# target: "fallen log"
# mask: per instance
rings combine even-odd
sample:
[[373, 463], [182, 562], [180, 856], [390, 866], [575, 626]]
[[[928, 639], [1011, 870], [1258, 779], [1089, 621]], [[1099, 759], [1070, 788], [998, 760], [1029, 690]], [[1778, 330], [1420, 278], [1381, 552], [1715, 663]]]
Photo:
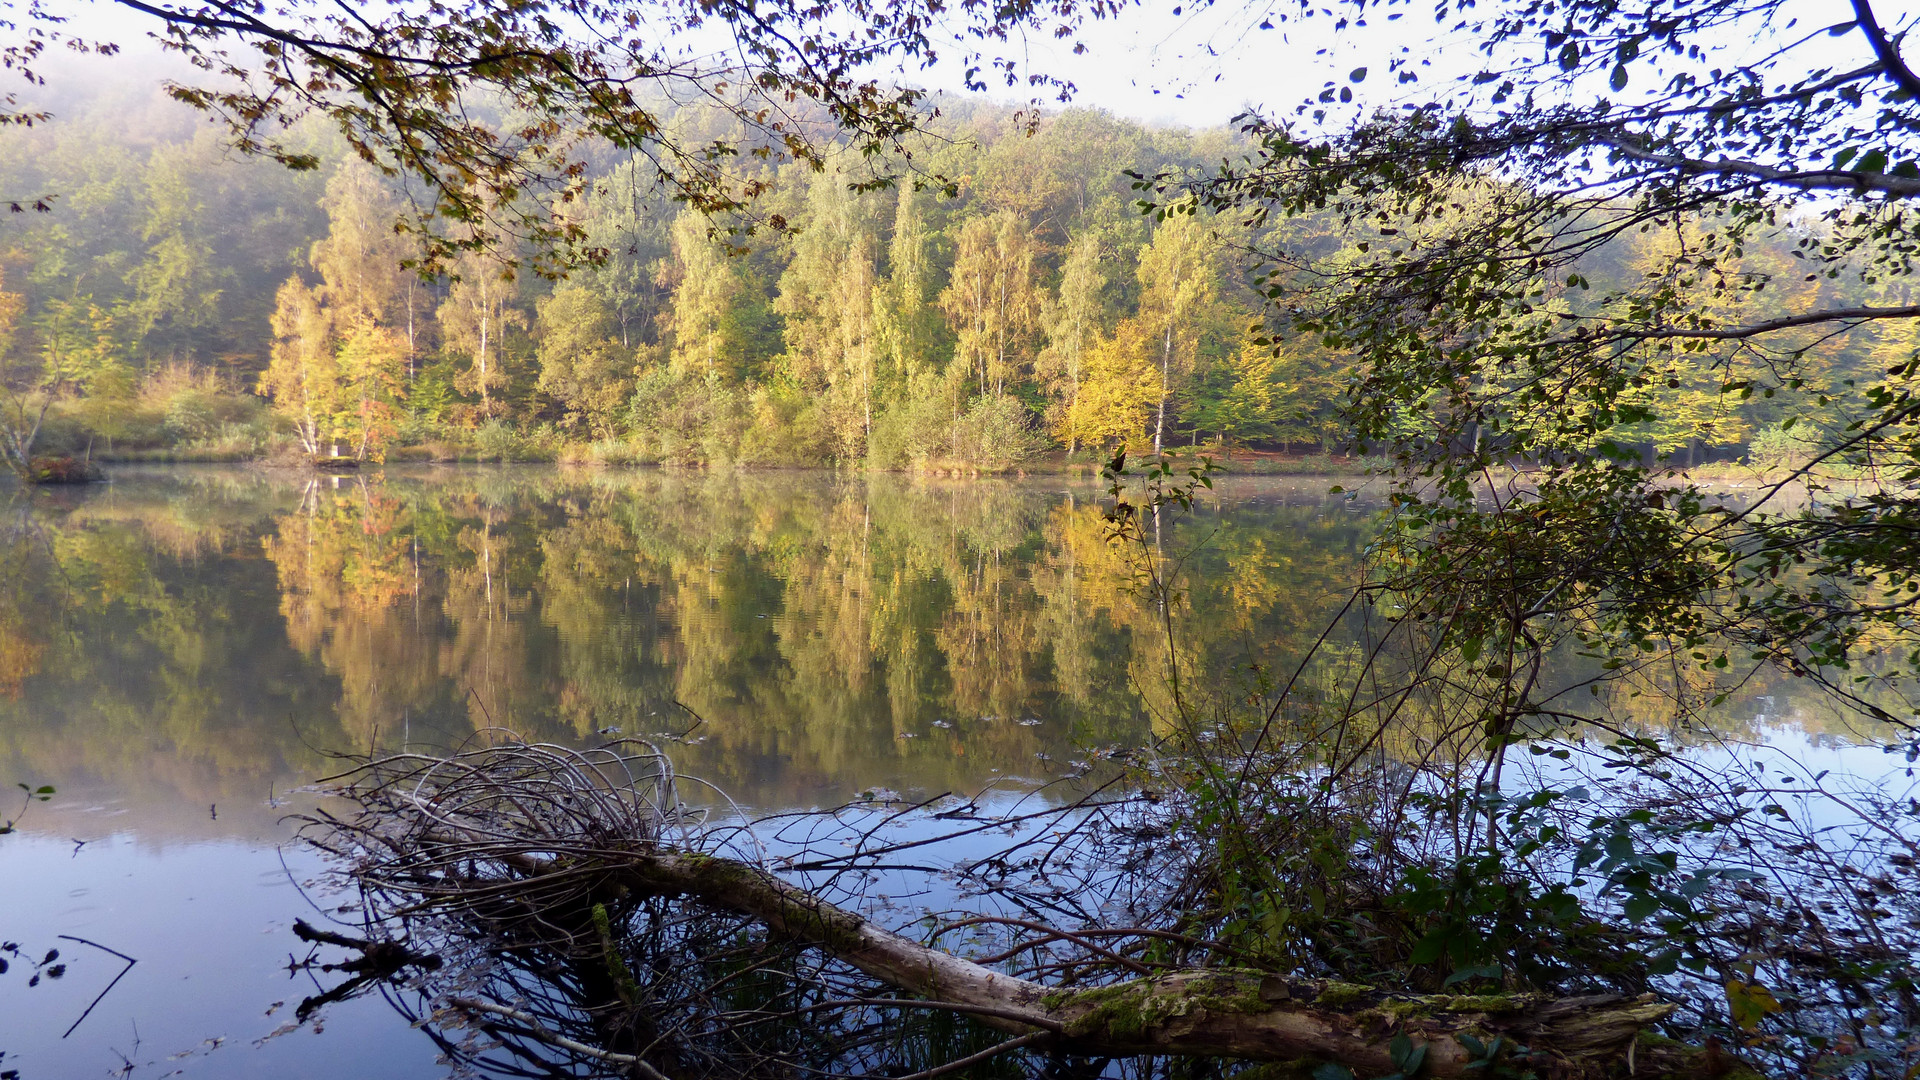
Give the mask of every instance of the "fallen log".
[[[1392, 1047], [1396, 1035], [1426, 1047], [1424, 1076], [1468, 1076], [1480, 1054], [1470, 1047], [1500, 1036], [1557, 1060], [1563, 1075], [1600, 1075], [1624, 1063], [1639, 1034], [1674, 1008], [1650, 996], [1400, 995], [1353, 984], [1288, 979], [1252, 970], [1207, 969], [1149, 976], [1087, 989], [1061, 990], [1004, 974], [892, 932], [743, 861], [699, 854], [651, 852], [628, 855], [605, 868], [615, 881], [637, 891], [684, 896], [755, 918], [777, 933], [817, 946], [875, 979], [925, 998], [969, 1007], [980, 1023], [1017, 1035], [1045, 1031], [1060, 1050], [1096, 1056], [1173, 1055], [1283, 1062], [1339, 1062], [1366, 1076], [1397, 1073]], [[1701, 1076], [1697, 1053], [1670, 1048], [1640, 1051], [1639, 1076]], [[534, 876], [563, 868], [534, 861], [523, 865]]]
[[447, 763], [415, 758], [403, 767], [381, 762], [341, 791], [364, 809], [353, 824], [326, 819], [321, 845], [354, 860], [354, 875], [417, 894], [408, 912], [461, 906], [469, 895], [518, 896], [528, 908], [587, 910], [612, 897], [662, 897], [753, 920], [776, 936], [820, 951], [879, 982], [1013, 1036], [1001, 1048], [1031, 1046], [1090, 1056], [1193, 1056], [1277, 1063], [1278, 1075], [1305, 1075], [1322, 1062], [1338, 1062], [1364, 1077], [1408, 1073], [1437, 1077], [1488, 1075], [1489, 1047], [1527, 1048], [1525, 1067], [1544, 1077], [1738, 1077], [1754, 1075], [1721, 1055], [1640, 1037], [1675, 1007], [1647, 995], [1416, 995], [1351, 984], [1290, 978], [1250, 969], [1211, 967], [1154, 973], [1091, 987], [1056, 987], [1004, 973], [904, 936], [780, 877], [756, 862], [686, 849], [669, 838], [679, 812], [670, 774], [645, 797], [605, 772], [606, 764], [561, 747], [490, 747]]

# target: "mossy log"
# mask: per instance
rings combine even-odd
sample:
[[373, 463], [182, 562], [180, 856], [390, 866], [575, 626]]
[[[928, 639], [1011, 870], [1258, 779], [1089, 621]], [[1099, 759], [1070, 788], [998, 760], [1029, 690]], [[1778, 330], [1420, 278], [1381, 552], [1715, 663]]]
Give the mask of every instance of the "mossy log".
[[[1654, 1037], [1645, 1030], [1675, 1008], [1650, 996], [1411, 995], [1346, 983], [1298, 980], [1247, 969], [1190, 967], [1093, 987], [1059, 987], [1019, 978], [911, 939], [838, 906], [754, 862], [687, 850], [667, 839], [678, 806], [669, 779], [652, 778], [648, 790], [616, 783], [603, 771], [623, 766], [627, 759], [510, 742], [470, 752], [452, 762], [405, 755], [369, 768], [344, 793], [364, 808], [359, 820], [318, 819], [321, 846], [351, 861], [362, 881], [418, 897], [406, 910], [463, 909], [473, 892], [496, 906], [507, 896], [534, 909], [563, 900], [584, 912], [607, 896], [677, 898], [756, 921], [773, 934], [825, 952], [873, 979], [1012, 1035], [998, 1049], [1037, 1047], [1096, 1057], [1143, 1056], [1209, 1057], [1258, 1062], [1265, 1077], [1310, 1076], [1321, 1063], [1337, 1062], [1360, 1076], [1392, 1076], [1418, 1051], [1421, 1077], [1490, 1075], [1485, 1047], [1528, 1047], [1527, 1069], [1544, 1078], [1740, 1078], [1755, 1075], [1713, 1045], [1696, 1049]], [[646, 759], [665, 770], [663, 755]], [[612, 929], [595, 927], [602, 942]]]
[[[647, 894], [683, 896], [756, 919], [780, 935], [811, 944], [899, 990], [960, 1007], [991, 1027], [1015, 1034], [1047, 1033], [1049, 1046], [1094, 1056], [1183, 1055], [1275, 1062], [1278, 1075], [1307, 1074], [1317, 1062], [1336, 1061], [1364, 1076], [1396, 1073], [1390, 1047], [1397, 1035], [1426, 1047], [1424, 1077], [1472, 1076], [1475, 1056], [1461, 1035], [1483, 1044], [1500, 1035], [1552, 1060], [1551, 1075], [1570, 1077], [1625, 1075], [1630, 1067], [1637, 1077], [1735, 1076], [1740, 1073], [1691, 1049], [1662, 1041], [1658, 1047], [1636, 1041], [1646, 1027], [1674, 1009], [1650, 996], [1405, 995], [1349, 984], [1290, 980], [1250, 970], [1204, 969], [1149, 976], [1095, 988], [1061, 990], [1005, 974], [914, 941], [826, 901], [750, 863], [700, 854], [629, 853], [603, 867], [618, 885]], [[536, 858], [526, 856], [519, 869], [534, 877], [554, 870]]]

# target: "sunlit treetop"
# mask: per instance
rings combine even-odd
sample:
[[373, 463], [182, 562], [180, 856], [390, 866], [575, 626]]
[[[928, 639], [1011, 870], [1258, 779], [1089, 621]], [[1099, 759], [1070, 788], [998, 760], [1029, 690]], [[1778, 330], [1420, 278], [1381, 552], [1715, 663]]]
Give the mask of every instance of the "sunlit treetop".
[[[304, 169], [318, 162], [287, 138], [292, 126], [317, 113], [335, 125], [354, 152], [424, 193], [406, 225], [424, 237], [428, 270], [463, 248], [523, 249], [528, 267], [548, 274], [595, 255], [580, 227], [555, 209], [582, 190], [591, 149], [609, 147], [647, 162], [656, 181], [686, 204], [713, 215], [742, 211], [765, 186], [764, 169], [742, 168], [752, 158], [820, 164], [837, 150], [866, 160], [864, 183], [883, 186], [911, 164], [912, 141], [934, 111], [924, 92], [901, 84], [914, 70], [958, 61], [971, 88], [1022, 87], [1037, 97], [1066, 97], [1071, 84], [1026, 70], [1014, 54], [1029, 33], [1070, 40], [1079, 21], [1113, 14], [1125, 0], [903, 0], [759, 0], [485, 0], [415, 3], [382, 0], [182, 3], [115, 0], [151, 36], [199, 70], [201, 76], [168, 84], [171, 95], [223, 121], [237, 149]], [[37, 85], [50, 47], [113, 54], [122, 46], [76, 25], [67, 0], [0, 0], [0, 64]], [[677, 108], [696, 104], [730, 116], [740, 137], [692, 134], [670, 119]], [[33, 123], [47, 116], [15, 93], [0, 100], [0, 123]]]

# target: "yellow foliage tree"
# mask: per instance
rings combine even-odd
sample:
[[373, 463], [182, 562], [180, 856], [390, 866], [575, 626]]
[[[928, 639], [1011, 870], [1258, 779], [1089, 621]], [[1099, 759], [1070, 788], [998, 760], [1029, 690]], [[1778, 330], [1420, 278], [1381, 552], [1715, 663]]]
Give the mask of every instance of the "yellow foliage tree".
[[339, 374], [335, 354], [335, 336], [332, 316], [317, 291], [309, 288], [296, 276], [288, 278], [279, 291], [271, 325], [274, 337], [268, 367], [259, 379], [258, 391], [273, 401], [275, 411], [291, 423], [302, 448], [310, 455], [321, 454], [323, 439], [330, 434], [331, 421], [339, 399]]
[[1079, 393], [1066, 413], [1065, 434], [1071, 440], [1092, 445], [1128, 444], [1146, 435], [1153, 411], [1162, 399], [1162, 379], [1151, 358], [1157, 341], [1156, 327], [1136, 318], [1122, 321], [1111, 336], [1096, 337], [1086, 349]]

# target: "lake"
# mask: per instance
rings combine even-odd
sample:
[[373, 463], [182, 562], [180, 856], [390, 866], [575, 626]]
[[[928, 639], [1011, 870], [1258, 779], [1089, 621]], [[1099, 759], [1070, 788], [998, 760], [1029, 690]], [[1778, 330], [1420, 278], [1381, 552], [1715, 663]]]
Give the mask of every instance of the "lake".
[[[712, 785], [686, 794], [756, 812], [833, 805], [871, 793], [901, 797], [1031, 791], [1154, 735], [1170, 649], [1189, 676], [1223, 694], [1301, 653], [1342, 605], [1382, 509], [1378, 499], [1328, 494], [1329, 479], [1222, 479], [1193, 512], [1161, 523], [1154, 540], [1184, 567], [1174, 635], [1132, 582], [1127, 549], [1108, 542], [1101, 485], [1086, 479], [951, 481], [791, 472], [601, 471], [518, 468], [395, 469], [342, 478], [218, 468], [120, 469], [108, 484], [73, 490], [0, 490], [0, 784], [54, 785], [51, 802], [0, 807], [22, 830], [0, 841], [0, 997], [0, 1076], [438, 1076], [439, 1048], [378, 995], [339, 1004], [298, 1025], [293, 1008], [338, 978], [307, 969], [290, 923], [348, 907], [282, 818], [313, 803], [303, 786], [369, 748], [439, 751], [484, 739], [490, 727], [580, 746], [636, 733], [663, 741], [681, 772]], [[1878, 751], [1854, 746], [1845, 718], [1764, 679], [1723, 712], [1726, 729], [1840, 771], [1884, 771]]]

